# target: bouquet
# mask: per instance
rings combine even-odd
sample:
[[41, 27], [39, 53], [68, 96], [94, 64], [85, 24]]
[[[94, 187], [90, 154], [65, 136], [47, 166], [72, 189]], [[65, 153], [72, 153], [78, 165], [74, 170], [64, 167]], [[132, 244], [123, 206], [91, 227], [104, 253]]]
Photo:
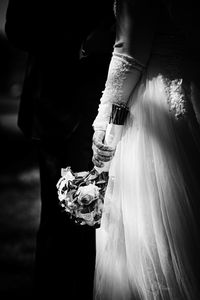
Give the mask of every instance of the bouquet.
[[[108, 173], [111, 162], [104, 163], [103, 168], [98, 168], [95, 166], [91, 171], [87, 171], [74, 173], [69, 165], [67, 168], [61, 169], [61, 177], [57, 183], [58, 197], [60, 205], [70, 216], [77, 223], [81, 225], [87, 225], [95, 227], [100, 227], [101, 219], [103, 208], [104, 198], [109, 177]], [[128, 108], [124, 104], [114, 103], [112, 106], [112, 111], [109, 123], [106, 130], [105, 143], [113, 148], [116, 148], [121, 136], [122, 129], [128, 113]]]
[[58, 192], [58, 196], [60, 203], [61, 207], [73, 218], [75, 222], [81, 225], [86, 225], [98, 227], [100, 224], [103, 206], [103, 201], [105, 193], [108, 180], [108, 173], [106, 172], [98, 173], [94, 167], [90, 172], [81, 172], [73, 173], [70, 167], [65, 168], [67, 169], [62, 169], [61, 173], [61, 177], [57, 184]]

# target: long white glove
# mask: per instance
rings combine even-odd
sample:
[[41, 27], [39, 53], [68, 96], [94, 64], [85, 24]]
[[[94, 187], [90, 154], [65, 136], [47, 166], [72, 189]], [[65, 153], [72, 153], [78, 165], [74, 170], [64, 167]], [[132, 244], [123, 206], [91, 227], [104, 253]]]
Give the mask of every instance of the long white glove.
[[106, 130], [107, 125], [109, 121], [110, 115], [111, 113], [112, 103], [120, 103], [127, 104], [132, 91], [135, 87], [137, 83], [144, 68], [144, 66], [131, 56], [124, 54], [113, 52], [109, 67], [108, 74], [105, 86], [100, 102], [97, 115], [93, 123], [93, 127], [95, 131], [100, 129], [101, 130]]
[[100, 102], [97, 115], [93, 123], [94, 134], [93, 137], [93, 161], [94, 165], [101, 168], [104, 162], [111, 160], [114, 154], [115, 149], [106, 144], [106, 141], [104, 141], [106, 129], [108, 125], [111, 113], [113, 103], [123, 104], [126, 105], [132, 92], [135, 88], [139, 80], [144, 69], [144, 66], [131, 56], [124, 54], [113, 52], [113, 53], [109, 67], [108, 74], [105, 86]]

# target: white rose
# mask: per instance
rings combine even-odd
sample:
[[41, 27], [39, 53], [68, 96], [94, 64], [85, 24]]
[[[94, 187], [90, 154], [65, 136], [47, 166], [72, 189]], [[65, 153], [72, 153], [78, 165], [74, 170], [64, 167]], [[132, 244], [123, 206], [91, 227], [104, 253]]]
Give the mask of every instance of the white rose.
[[89, 185], [84, 186], [80, 186], [77, 191], [78, 199], [77, 199], [80, 204], [88, 204], [92, 202], [95, 198], [99, 197], [99, 190], [101, 189], [94, 184], [90, 183]]
[[61, 170], [61, 172], [62, 178], [63, 176], [68, 183], [69, 180], [72, 181], [75, 179], [75, 176], [72, 174], [71, 169], [72, 168], [68, 167], [64, 169], [63, 167]]

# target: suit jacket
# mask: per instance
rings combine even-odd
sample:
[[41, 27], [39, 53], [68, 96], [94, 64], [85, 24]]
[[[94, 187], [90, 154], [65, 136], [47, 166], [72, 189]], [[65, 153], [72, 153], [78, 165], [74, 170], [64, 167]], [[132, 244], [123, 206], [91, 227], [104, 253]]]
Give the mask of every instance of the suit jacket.
[[113, 31], [110, 29], [114, 21], [112, 6], [112, 0], [102, 0], [97, 3], [93, 0], [77, 1], [21, 0], [10, 0], [7, 11], [6, 18], [5, 30], [8, 40], [16, 47], [28, 53], [27, 68], [24, 83], [24, 88], [21, 97], [21, 101], [18, 122], [19, 126], [27, 136], [42, 139], [67, 139], [75, 129], [80, 121], [86, 99], [80, 93], [80, 86], [83, 82], [84, 74], [88, 70], [83, 70], [80, 58], [81, 47], [88, 38], [95, 36], [94, 31], [98, 37], [101, 30], [109, 32], [110, 38], [102, 39], [94, 38], [90, 46], [89, 53], [98, 52], [111, 52], [113, 43]]

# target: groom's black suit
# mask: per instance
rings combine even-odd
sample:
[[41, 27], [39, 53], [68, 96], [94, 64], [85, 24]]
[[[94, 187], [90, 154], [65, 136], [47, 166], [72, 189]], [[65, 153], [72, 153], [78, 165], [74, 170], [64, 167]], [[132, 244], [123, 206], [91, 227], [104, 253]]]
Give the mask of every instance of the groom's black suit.
[[[113, 35], [107, 31], [113, 21], [112, 1], [102, 0], [97, 3], [93, 0], [76, 1], [22, 0], [10, 0], [8, 8], [5, 29], [8, 39], [16, 47], [28, 53], [27, 68], [21, 100], [18, 122], [24, 134], [38, 145], [41, 186], [41, 220], [37, 238], [36, 251], [36, 270], [35, 274], [36, 292], [60, 298], [73, 299], [92, 299], [92, 292], [95, 250], [95, 232], [93, 228], [74, 225], [61, 210], [58, 204], [56, 184], [60, 176], [60, 168], [70, 165], [74, 171], [88, 170], [91, 166], [91, 156], [92, 122], [95, 116], [99, 99], [105, 82], [109, 60], [112, 51]], [[95, 33], [85, 46], [88, 50], [89, 56], [80, 60], [80, 51], [82, 43], [94, 29]], [[100, 30], [97, 29], [100, 24]]]

